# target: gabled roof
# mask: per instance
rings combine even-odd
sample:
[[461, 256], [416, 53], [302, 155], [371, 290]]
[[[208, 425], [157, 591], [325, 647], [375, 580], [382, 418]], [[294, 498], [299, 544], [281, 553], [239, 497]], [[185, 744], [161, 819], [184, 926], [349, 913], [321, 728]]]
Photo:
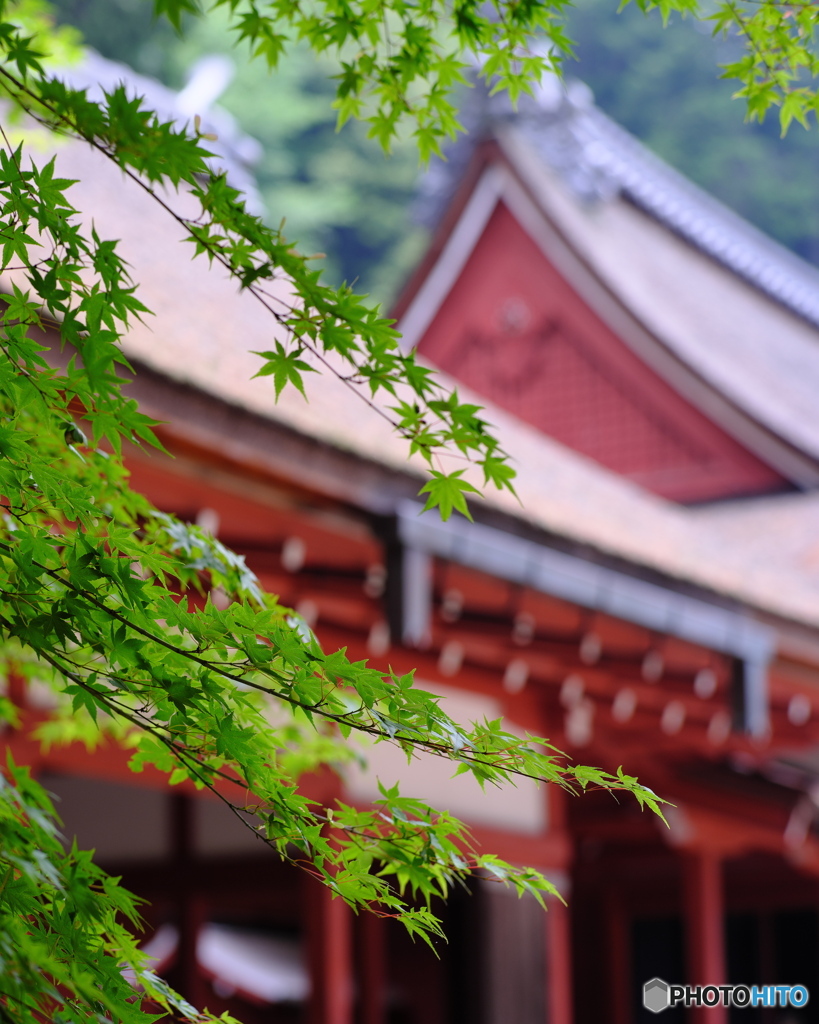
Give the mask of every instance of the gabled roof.
[[[307, 375], [308, 402], [290, 388], [276, 404], [269, 380], [252, 378], [260, 362], [250, 351], [269, 348], [278, 330], [272, 318], [203, 257], [193, 259], [181, 245], [182, 231], [150, 198], [101, 155], [80, 143], [57, 143], [58, 173], [76, 180], [71, 194], [103, 237], [121, 239], [122, 252], [140, 286], [140, 297], [157, 315], [135, 325], [125, 341], [126, 354], [170, 385], [212, 400], [278, 430], [307, 439], [347, 459], [359, 460], [375, 482], [392, 474], [407, 480], [397, 499], [383, 486], [369, 490], [382, 504], [367, 511], [385, 514], [391, 500], [402, 500], [415, 491], [423, 476], [423, 466], [416, 460], [407, 461], [405, 445], [368, 406], [343, 385], [323, 374]], [[742, 603], [767, 614], [819, 627], [819, 575], [811, 565], [757, 563], [750, 572], [747, 548], [741, 540], [726, 540], [693, 513], [654, 497], [546, 437], [491, 405], [486, 411], [519, 472], [519, 502], [508, 494], [489, 494], [484, 507], [516, 532], [531, 530], [547, 543], [566, 543], [584, 551], [590, 560], [611, 559], [629, 571], [711, 593], [720, 601]], [[238, 454], [243, 442], [226, 432], [215, 412], [205, 423], [180, 422], [177, 428], [199, 434], [223, 453]], [[318, 478], [315, 466], [303, 461], [297, 470], [308, 479]], [[276, 463], [277, 451], [270, 450], [270, 463]], [[170, 198], [184, 206], [183, 195]]]
[[[503, 201], [566, 279], [642, 360], [730, 435], [799, 487], [819, 485], [819, 419], [816, 415], [819, 366], [819, 272], [765, 236], [664, 164], [592, 105], [587, 89], [577, 85], [566, 90], [551, 80], [515, 114], [494, 100], [478, 100], [471, 118], [490, 147], [459, 144], [446, 167], [436, 168], [428, 188], [431, 217], [444, 223], [430, 257], [396, 307], [408, 345], [418, 343], [455, 282], [497, 204]], [[441, 211], [453, 199], [448, 220]], [[466, 177], [457, 196], [454, 183]]]
[[581, 202], [595, 204], [621, 195], [764, 292], [819, 328], [819, 270], [782, 246], [671, 167], [595, 106], [590, 88], [580, 81], [570, 81], [565, 87], [553, 76], [545, 77], [533, 98], [523, 97], [517, 112], [511, 111], [503, 97], [488, 97], [479, 85], [468, 103], [465, 120], [471, 133], [458, 142], [448, 161], [438, 163], [427, 177], [418, 214], [429, 222], [439, 216], [454, 194], [475, 139], [514, 128], [530, 143], [543, 161]]
[[[251, 379], [260, 362], [250, 351], [270, 348], [278, 329], [269, 314], [202, 257], [191, 259], [181, 244], [182, 232], [163, 210], [100, 155], [79, 144], [67, 144], [57, 151], [58, 172], [78, 181], [72, 189], [78, 208], [88, 211], [102, 237], [119, 238], [143, 299], [156, 315], [134, 325], [124, 344], [129, 356], [177, 386], [186, 387], [241, 410], [278, 429], [294, 432], [368, 464], [376, 474], [402, 473], [413, 491], [424, 474], [420, 462], [407, 460], [405, 443], [389, 431], [381, 418], [347, 388], [325, 374], [309, 374], [306, 380], [309, 402], [289, 388], [276, 404], [268, 379]], [[488, 494], [485, 508], [510, 522], [584, 548], [590, 559], [614, 559], [637, 574], [647, 573], [718, 595], [720, 600], [738, 601], [777, 616], [819, 626], [819, 575], [809, 567], [755, 565], [750, 572], [743, 543], [725, 543], [691, 512], [654, 497], [537, 432], [499, 409], [489, 407], [487, 413], [519, 472], [519, 502], [508, 494]], [[227, 455], [240, 449], [242, 441], [223, 431], [215, 414], [204, 424], [179, 422], [179, 430], [198, 431]], [[308, 476], [313, 468], [307, 462], [298, 469]], [[370, 510], [386, 514], [387, 506]]]

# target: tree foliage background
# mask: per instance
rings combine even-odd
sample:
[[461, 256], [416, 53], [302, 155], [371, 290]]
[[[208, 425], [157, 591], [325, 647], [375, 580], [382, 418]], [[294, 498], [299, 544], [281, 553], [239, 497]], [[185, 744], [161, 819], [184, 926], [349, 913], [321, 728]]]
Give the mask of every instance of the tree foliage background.
[[185, 19], [186, 31], [181, 38], [167, 21], [157, 21], [144, 0], [59, 0], [54, 7], [63, 23], [79, 27], [88, 43], [109, 59], [120, 61], [179, 90], [198, 58], [224, 52], [235, 60], [235, 77], [217, 103], [236, 117], [243, 129], [262, 143], [262, 157], [254, 169], [269, 223], [277, 224], [286, 216], [288, 233], [305, 252], [324, 252], [324, 276], [336, 283], [346, 280], [381, 302], [389, 302], [419, 256], [425, 238], [423, 229], [412, 219], [411, 210], [419, 168], [417, 149], [405, 136], [386, 154], [360, 122], [350, 122], [338, 133], [333, 105], [335, 66], [302, 43], [281, 60], [273, 82], [264, 63], [240, 60], [230, 46], [223, 15], [204, 20]]
[[731, 99], [738, 86], [736, 80], [720, 77], [721, 67], [742, 57], [742, 40], [735, 35], [711, 37], [712, 24], [674, 13], [664, 28], [658, 9], [645, 16], [634, 4], [619, 12], [605, 0], [581, 0], [572, 10], [568, 19], [569, 33], [576, 42], [577, 61], [566, 69], [591, 85], [599, 106], [678, 170], [781, 243], [811, 262], [819, 263], [819, 207], [816, 202], [816, 182], [819, 175], [819, 134], [797, 125], [783, 137], [777, 117], [749, 121], [747, 107]]
[[[737, 35], [712, 37], [711, 23], [672, 12], [666, 25], [658, 8], [646, 14], [633, 4], [620, 11], [610, 0], [580, 0], [566, 10], [567, 33], [575, 45], [565, 72], [589, 83], [599, 106], [677, 169], [801, 257], [819, 264], [819, 208], [815, 201], [815, 183], [819, 170], [817, 133], [799, 128], [782, 137], [777, 118], [749, 122], [745, 105], [731, 101], [737, 82], [721, 77], [720, 65], [736, 60], [743, 50]], [[419, 169], [415, 148], [405, 139], [387, 157], [362, 126], [354, 123], [337, 133], [332, 101], [332, 67], [301, 47], [283, 61], [272, 88], [263, 65], [238, 61], [237, 76], [219, 102], [239, 119], [244, 129], [263, 143], [264, 155], [256, 171], [271, 224], [287, 215], [290, 232], [307, 251], [327, 253], [326, 272], [331, 280], [356, 280], [362, 289], [387, 304], [402, 284], [424, 242], [413, 201]], [[225, 33], [212, 22], [195, 22], [181, 40], [169, 23], [155, 20], [144, 0], [56, 0], [59, 19], [80, 28], [85, 39], [106, 57], [121, 61], [178, 89], [196, 60], [207, 53], [226, 52]]]
[[[312, 258], [301, 255], [283, 226], [270, 227], [251, 214], [225, 177], [208, 172], [207, 143], [195, 123], [180, 131], [116, 87], [99, 103], [48, 74], [48, 57], [63, 56], [72, 39], [53, 30], [41, 0], [0, 0], [0, 85], [4, 98], [0, 153], [0, 497], [0, 629], [10, 670], [52, 686], [58, 705], [39, 735], [51, 742], [81, 739], [93, 745], [102, 730], [131, 747], [134, 770], [153, 763], [175, 781], [211, 788], [264, 843], [315, 876], [353, 907], [396, 918], [422, 940], [441, 934], [432, 901], [478, 871], [542, 900], [553, 888], [541, 874], [474, 849], [462, 822], [388, 788], [371, 809], [316, 805], [299, 787], [301, 773], [351, 757], [346, 740], [354, 734], [439, 756], [489, 786], [527, 777], [579, 791], [591, 786], [624, 791], [657, 812], [660, 800], [627, 774], [571, 764], [542, 737], [511, 736], [500, 721], [457, 724], [409, 676], [397, 677], [322, 649], [305, 624], [261, 589], [243, 561], [201, 530], [163, 514], [129, 488], [122, 442], [158, 447], [150, 423], [124, 391], [129, 369], [120, 341], [135, 317], [149, 317], [115, 241], [101, 237], [72, 204], [72, 182], [60, 177], [59, 165], [9, 142], [15, 116], [92, 147], [144, 190], [185, 230], [189, 252], [206, 256], [270, 315], [270, 336], [258, 339], [259, 377], [268, 378], [271, 403], [284, 387], [308, 388], [312, 372], [332, 373], [379, 409], [384, 420], [427, 465], [427, 507], [466, 515], [477, 488], [465, 474], [465, 461], [481, 474], [484, 486], [514, 489], [514, 469], [477, 408], [444, 389], [430, 370], [399, 349], [393, 325], [348, 286], [324, 282]], [[389, 1], [217, 0], [209, 5], [259, 61], [274, 69], [301, 43], [336, 65], [334, 103], [341, 120], [359, 120], [384, 149], [407, 138], [428, 159], [458, 130], [454, 93], [477, 54], [485, 77], [514, 98], [559, 64], [568, 47], [557, 3], [422, 0]], [[191, 1020], [209, 1020], [151, 975], [126, 923], [137, 924], [138, 903], [82, 851], [61, 846], [47, 794], [11, 760], [0, 778], [0, 1017], [4, 1022], [149, 1021], [164, 1013]], [[783, 126], [814, 111], [813, 10], [764, 0], [743, 10], [728, 0], [716, 15], [753, 44], [734, 66], [753, 115], [778, 105]], [[193, 0], [139, 0], [159, 17], [193, 33], [206, 12]], [[4, 696], [0, 712], [11, 727], [20, 724], [15, 706]], [[209, 600], [214, 588], [233, 599], [226, 609]], [[552, 48], [528, 48], [532, 37], [548, 38]]]

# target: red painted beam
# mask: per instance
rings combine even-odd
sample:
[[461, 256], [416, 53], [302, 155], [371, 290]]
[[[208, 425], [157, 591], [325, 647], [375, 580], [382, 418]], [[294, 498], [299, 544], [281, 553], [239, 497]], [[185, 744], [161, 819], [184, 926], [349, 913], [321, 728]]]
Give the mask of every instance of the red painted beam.
[[[683, 853], [684, 903], [688, 980], [691, 985], [724, 985], [727, 980], [726, 974], [722, 866], [721, 860], [712, 853], [704, 851]], [[728, 1024], [728, 1009], [720, 1004], [712, 1007], [691, 1007], [690, 1018], [694, 1024]]]
[[307, 952], [311, 983], [307, 1012], [306, 1024], [353, 1024], [352, 912], [341, 898], [333, 898], [327, 886], [308, 876], [305, 881], [307, 920]]
[[568, 908], [555, 900], [550, 900], [548, 913], [545, 915], [547, 968], [546, 972], [548, 1024], [572, 1024], [574, 1017], [574, 1007], [572, 989], [572, 968], [570, 920]]
[[358, 951], [359, 967], [358, 974], [359, 1016], [360, 1024], [386, 1024], [386, 977], [387, 973], [385, 921], [372, 913], [363, 912], [358, 918]]

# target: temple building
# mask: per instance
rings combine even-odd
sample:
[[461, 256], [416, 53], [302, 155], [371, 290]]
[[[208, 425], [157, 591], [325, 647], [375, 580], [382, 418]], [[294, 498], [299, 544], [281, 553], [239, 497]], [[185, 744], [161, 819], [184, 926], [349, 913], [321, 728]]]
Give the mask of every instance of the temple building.
[[[317, 799], [368, 802], [382, 780], [464, 817], [483, 849], [545, 871], [567, 898], [545, 912], [485, 879], [442, 909], [450, 941], [433, 954], [391, 922], [353, 913], [226, 819], [219, 803], [149, 772], [133, 776], [120, 749], [40, 748], [22, 731], [6, 740], [59, 798], [66, 829], [148, 901], [149, 946], [161, 970], [194, 1001], [254, 1024], [632, 1024], [653, 1018], [641, 1003], [643, 982], [806, 984], [815, 998], [802, 1010], [668, 1009], [663, 1021], [817, 1021], [819, 1013], [819, 274], [674, 173], [596, 109], [584, 87], [547, 83], [516, 112], [476, 99], [473, 136], [430, 176], [425, 204], [438, 230], [395, 309], [404, 340], [483, 406], [518, 471], [518, 500], [492, 492], [471, 504], [475, 522], [420, 513], [423, 469], [366, 403], [330, 377], [309, 374], [308, 400], [251, 378], [277, 330], [269, 316], [202, 259], [189, 260], [172, 219], [96, 154], [71, 143], [58, 150], [57, 165], [103, 236], [118, 238], [154, 316], [125, 339], [135, 374], [131, 390], [173, 457], [134, 450], [127, 457], [134, 485], [162, 508], [207, 526], [310, 624], [324, 645], [416, 677], [459, 719], [503, 718], [510, 727], [544, 735], [579, 762], [628, 771], [671, 802], [667, 823], [605, 793], [575, 796], [532, 784], [484, 792], [431, 757], [407, 760], [386, 743], [367, 749], [368, 767], [310, 781]], [[38, 693], [19, 695], [36, 719]]]

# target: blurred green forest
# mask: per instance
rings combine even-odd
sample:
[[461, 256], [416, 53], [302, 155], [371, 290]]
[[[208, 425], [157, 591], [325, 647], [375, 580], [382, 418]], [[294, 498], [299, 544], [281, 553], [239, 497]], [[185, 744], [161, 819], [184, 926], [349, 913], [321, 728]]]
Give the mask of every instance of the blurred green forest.
[[[665, 29], [656, 11], [646, 16], [632, 4], [618, 15], [616, 0], [579, 0], [568, 16], [569, 34], [576, 42], [576, 60], [568, 64], [566, 73], [588, 82], [600, 107], [680, 171], [804, 258], [819, 264], [819, 134], [794, 125], [785, 139], [780, 139], [775, 115], [762, 125], [745, 123], [742, 101], [732, 100], [733, 84], [719, 79], [719, 64], [734, 58], [737, 43], [711, 37], [707, 25], [674, 17]], [[424, 232], [410, 217], [419, 167], [412, 142], [401, 143], [388, 158], [357, 123], [336, 132], [329, 67], [298, 49], [270, 77], [261, 63], [238, 60], [235, 78], [219, 101], [264, 148], [264, 156], [255, 170], [270, 222], [287, 218], [287, 234], [306, 251], [327, 253], [326, 271], [335, 283], [345, 278], [380, 301], [390, 302], [423, 248]], [[60, 19], [79, 27], [88, 43], [104, 55], [180, 89], [190, 68], [202, 55], [231, 50], [219, 20], [196, 21], [181, 40], [167, 24], [154, 22], [147, 0], [54, 0]]]
[[408, 218], [419, 170], [417, 154], [412, 143], [401, 142], [388, 157], [367, 134], [366, 126], [351, 122], [337, 133], [331, 65], [323, 63], [306, 49], [296, 49], [271, 76], [261, 61], [242, 60], [245, 51], [235, 50], [219, 14], [206, 20], [190, 20], [181, 39], [165, 21], [154, 21], [148, 0], [54, 0], [59, 19], [79, 27], [86, 42], [107, 58], [122, 62], [179, 90], [196, 60], [208, 54], [228, 53], [235, 64], [235, 76], [217, 104], [234, 116], [243, 130], [260, 141], [264, 155], [254, 170], [270, 224], [286, 219], [285, 235], [304, 252], [327, 254], [322, 266], [332, 283], [355, 282], [356, 289], [387, 303], [422, 252], [425, 232]]
[[615, 0], [581, 0], [569, 18], [570, 34], [577, 44], [577, 62], [567, 70], [589, 84], [600, 107], [674, 167], [777, 240], [814, 263], [819, 263], [819, 130], [815, 125], [808, 131], [795, 123], [783, 140], [775, 110], [762, 125], [746, 123], [743, 100], [731, 98], [738, 84], [720, 78], [719, 66], [737, 58], [739, 42], [712, 38], [707, 24], [673, 17], [665, 29], [657, 10], [646, 16], [632, 3], [617, 15]]

